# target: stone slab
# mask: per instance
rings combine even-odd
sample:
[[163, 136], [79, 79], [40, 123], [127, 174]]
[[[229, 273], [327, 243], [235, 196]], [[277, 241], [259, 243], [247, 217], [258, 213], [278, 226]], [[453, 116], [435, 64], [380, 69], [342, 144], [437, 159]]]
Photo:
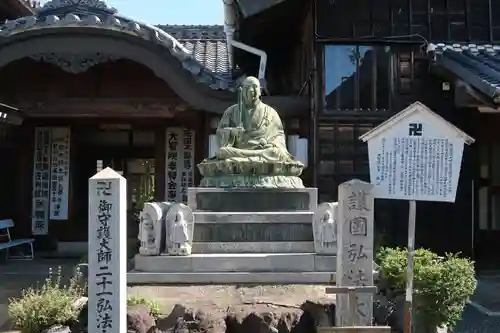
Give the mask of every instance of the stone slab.
[[313, 242], [223, 242], [195, 242], [193, 245], [193, 253], [314, 253], [314, 246]]
[[296, 242], [313, 241], [313, 236], [312, 223], [270, 223], [266, 224], [262, 223], [242, 223], [238, 224], [232, 223], [215, 223], [213, 224], [198, 224], [194, 229], [194, 241], [197, 242]]
[[197, 187], [199, 188], [188, 188], [188, 206], [194, 211], [223, 212], [255, 212], [292, 211], [314, 211], [317, 206], [317, 188], [205, 188]]
[[314, 213], [305, 211], [299, 212], [243, 212], [203, 212], [194, 212], [196, 224], [227, 223], [235, 223], [233, 224], [245, 223], [312, 223], [314, 217]]
[[219, 272], [197, 273], [151, 273], [131, 271], [127, 275], [127, 283], [130, 285], [165, 284], [184, 285], [182, 284], [195, 285], [203, 285], [216, 284], [220, 285], [231, 284], [243, 285], [242, 284], [254, 285], [279, 284], [277, 285], [288, 284], [317, 284], [322, 285], [335, 283], [335, 273], [323, 272], [293, 272], [289, 273], [283, 272], [279, 273], [261, 272], [257, 273], [241, 272]]
[[145, 272], [166, 273], [180, 273], [229, 272], [274, 272], [278, 273], [283, 272], [335, 272], [336, 268], [336, 256], [318, 256], [313, 253], [253, 253], [249, 254], [241, 253], [237, 254], [231, 253], [225, 254], [193, 254], [189, 256], [148, 256], [136, 255], [134, 259], [134, 265], [135, 271]]

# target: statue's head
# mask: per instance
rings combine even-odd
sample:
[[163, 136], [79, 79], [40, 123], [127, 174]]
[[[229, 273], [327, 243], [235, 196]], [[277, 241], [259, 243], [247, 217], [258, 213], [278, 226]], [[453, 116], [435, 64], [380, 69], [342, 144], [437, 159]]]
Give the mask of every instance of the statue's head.
[[255, 77], [250, 76], [250, 77], [245, 78], [241, 84], [242, 92], [242, 96], [244, 103], [248, 105], [253, 104], [254, 104], [259, 100], [260, 100], [261, 93], [261, 89], [259, 80]]
[[326, 211], [323, 217], [323, 221], [330, 222], [332, 222], [333, 221], [333, 217], [331, 212], [330, 211]]
[[184, 218], [182, 212], [177, 212], [175, 216], [175, 222], [177, 223], [183, 221]]

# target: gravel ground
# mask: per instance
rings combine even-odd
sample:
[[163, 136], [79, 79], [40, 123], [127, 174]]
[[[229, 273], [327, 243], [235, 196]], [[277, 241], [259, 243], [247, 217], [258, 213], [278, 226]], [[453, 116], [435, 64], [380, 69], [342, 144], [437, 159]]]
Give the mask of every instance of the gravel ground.
[[187, 307], [202, 309], [206, 311], [224, 311], [229, 307], [254, 303], [260, 303], [271, 302], [283, 308], [295, 308], [299, 306], [307, 300], [315, 301], [321, 303], [326, 303], [331, 302], [335, 299], [333, 295], [329, 296], [325, 295], [325, 286], [311, 285], [262, 286], [249, 287], [227, 286], [163, 286], [153, 287], [147, 286], [129, 287], [128, 290], [129, 295], [135, 295], [156, 300], [159, 304], [163, 313], [169, 313], [175, 304], [179, 303]]
[[[289, 286], [261, 286], [249, 287], [227, 286], [183, 286], [155, 287], [151, 286], [133, 287], [128, 288], [129, 294], [157, 300], [163, 312], [169, 312], [176, 303], [181, 303], [187, 307], [202, 308], [209, 312], [218, 311], [225, 312], [228, 308], [238, 306], [250, 306], [257, 311], [289, 311], [302, 303], [307, 299], [321, 303], [334, 301], [334, 295], [326, 296], [324, 292], [324, 286], [287, 285]], [[0, 264], [0, 333], [10, 332], [8, 326], [6, 308], [9, 297], [18, 296], [22, 288], [27, 287], [46, 277], [48, 268], [62, 265], [68, 273], [75, 263], [57, 260], [57, 264], [53, 261], [41, 261], [30, 262], [31, 269], [27, 273], [23, 262]], [[489, 316], [471, 306], [467, 306], [461, 321], [452, 333], [500, 333], [500, 316]], [[493, 311], [500, 311], [495, 305], [500, 304], [500, 286], [499, 279], [490, 279], [481, 280], [480, 286], [472, 299], [476, 302], [488, 307]], [[273, 302], [280, 306], [275, 306], [262, 304], [264, 302]]]

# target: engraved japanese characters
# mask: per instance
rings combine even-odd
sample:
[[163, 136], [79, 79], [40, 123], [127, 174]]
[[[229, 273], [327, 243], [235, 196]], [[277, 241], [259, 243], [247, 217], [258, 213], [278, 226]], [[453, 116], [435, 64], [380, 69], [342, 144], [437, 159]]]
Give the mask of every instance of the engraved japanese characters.
[[89, 180], [89, 237], [88, 296], [88, 325], [89, 331], [99, 333], [122, 332], [126, 330], [126, 287], [127, 256], [126, 190], [126, 180], [112, 169], [106, 168], [98, 173]]
[[313, 227], [315, 252], [318, 254], [337, 254], [337, 203], [326, 202], [319, 205], [318, 206], [314, 214]]
[[[373, 286], [374, 282], [373, 270], [374, 222], [374, 208], [373, 185], [359, 180], [352, 180], [339, 185], [338, 220], [337, 276], [337, 285], [341, 287], [358, 286]], [[370, 326], [373, 315], [373, 294], [360, 294], [356, 297], [357, 303], [356, 307], [357, 311], [355, 323], [358, 325]], [[336, 322], [341, 326], [351, 324], [347, 295], [338, 295], [337, 301]]]

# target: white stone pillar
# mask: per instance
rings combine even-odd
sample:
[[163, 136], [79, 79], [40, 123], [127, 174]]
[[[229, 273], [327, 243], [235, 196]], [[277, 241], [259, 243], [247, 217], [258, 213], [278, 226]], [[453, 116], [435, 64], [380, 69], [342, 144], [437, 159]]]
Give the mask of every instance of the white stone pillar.
[[288, 135], [287, 138], [287, 148], [289, 152], [292, 156], [296, 157], [297, 151], [297, 144], [299, 139], [299, 135]]
[[[337, 260], [336, 283], [338, 287], [361, 286], [373, 286], [374, 282], [373, 277], [374, 218], [374, 210], [373, 185], [359, 180], [352, 180], [339, 185], [338, 192], [338, 211]], [[358, 294], [356, 308], [357, 312], [356, 325], [363, 326], [371, 326], [373, 314], [373, 294]], [[336, 320], [336, 326], [351, 326], [350, 314], [347, 295], [337, 295]]]
[[219, 146], [218, 140], [216, 134], [210, 134], [209, 137], [209, 149], [208, 157], [214, 157], [217, 153], [220, 147]]
[[290, 154], [296, 158], [297, 160], [301, 162], [307, 167], [308, 163], [308, 142], [307, 138], [302, 138], [298, 135], [287, 135], [287, 148]]
[[89, 261], [88, 272], [88, 328], [89, 332], [121, 333], [127, 331], [126, 312], [127, 286], [126, 282], [127, 272], [127, 248], [126, 179], [110, 168], [106, 168], [89, 179], [89, 220], [88, 257]]
[[297, 151], [295, 157], [296, 155], [297, 160], [298, 160], [303, 163], [306, 168], [308, 165], [308, 142], [307, 138], [299, 138], [297, 142]]

